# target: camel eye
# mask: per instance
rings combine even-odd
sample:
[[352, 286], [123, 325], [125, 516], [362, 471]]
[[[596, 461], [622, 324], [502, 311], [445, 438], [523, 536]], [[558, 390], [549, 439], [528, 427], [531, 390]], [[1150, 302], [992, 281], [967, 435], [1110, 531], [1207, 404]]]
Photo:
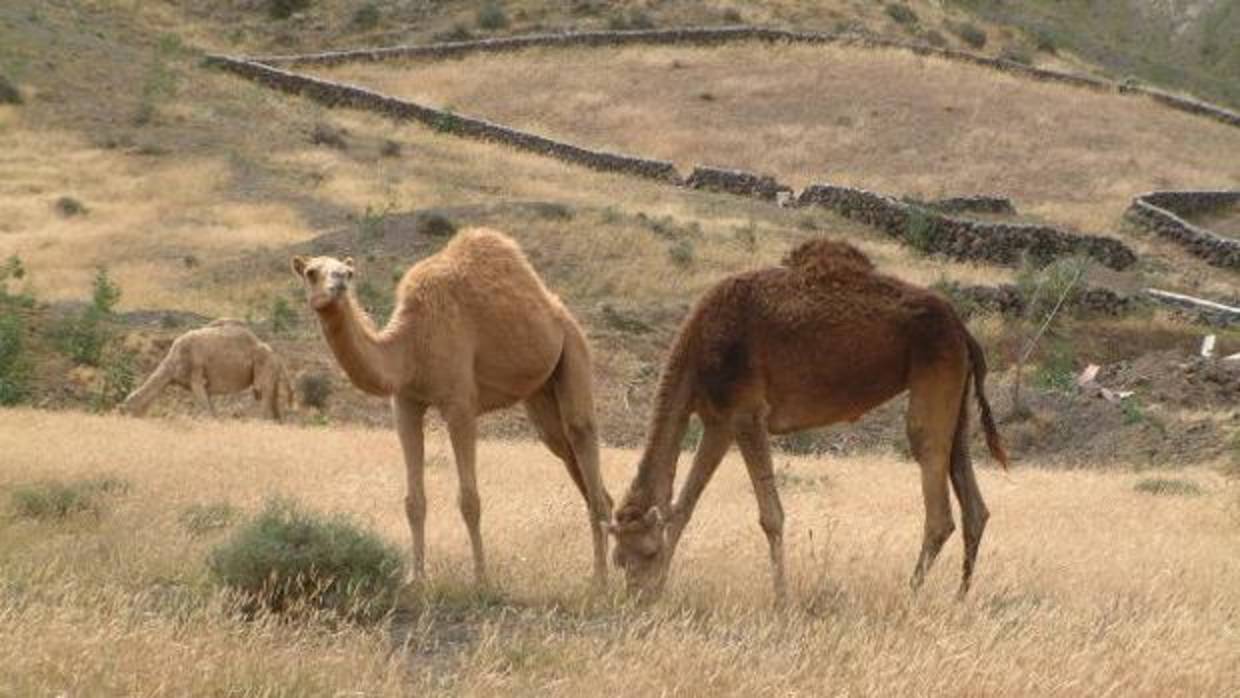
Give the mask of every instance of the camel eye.
[[311, 269], [306, 272], [307, 279], [313, 283], [318, 281], [319, 273], [317, 269]]
[[346, 271], [346, 279], [348, 280], [352, 280], [354, 275], [354, 271], [350, 269]]

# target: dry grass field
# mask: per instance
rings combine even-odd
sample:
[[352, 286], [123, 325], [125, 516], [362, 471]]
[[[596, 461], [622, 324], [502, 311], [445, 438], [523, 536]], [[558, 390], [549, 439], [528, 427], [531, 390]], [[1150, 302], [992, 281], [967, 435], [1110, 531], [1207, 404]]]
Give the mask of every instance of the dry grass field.
[[1240, 131], [1137, 99], [1030, 81], [981, 68], [889, 50], [752, 44], [706, 49], [682, 47], [527, 51], [499, 56], [480, 55], [442, 63], [356, 64], [318, 71], [323, 75], [581, 143], [672, 160], [686, 171], [695, 163], [772, 173], [795, 187], [821, 181], [859, 186], [892, 194], [931, 197], [988, 192], [1014, 197], [1021, 211], [1094, 231], [1112, 228], [1134, 194], [1156, 188], [1235, 187], [1240, 181], [1235, 155], [1240, 149]]
[[[426, 599], [409, 595], [402, 625], [343, 626], [315, 619], [243, 621], [207, 580], [203, 558], [226, 531], [191, 538], [180, 521], [187, 506], [225, 502], [251, 513], [273, 494], [291, 495], [316, 510], [347, 513], [403, 548], [408, 538], [402, 511], [403, 477], [395, 435], [386, 430], [282, 428], [260, 423], [145, 420], [8, 409], [0, 433], [0, 621], [0, 695], [290, 696], [295, 695], [888, 695], [1202, 696], [1228, 694], [1240, 681], [1239, 635], [1240, 515], [1236, 486], [1204, 467], [1174, 473], [1197, 487], [1197, 495], [1151, 494], [1134, 489], [1144, 476], [1131, 472], [1049, 472], [1028, 465], [1005, 475], [985, 465], [979, 475], [993, 513], [973, 594], [962, 604], [953, 601], [960, 554], [954, 537], [921, 596], [911, 596], [905, 584], [922, 528], [916, 469], [895, 456], [848, 459], [779, 458], [794, 594], [784, 612], [772, 608], [763, 541], [747, 479], [734, 455], [725, 463], [682, 544], [668, 597], [648, 608], [586, 594], [589, 549], [583, 506], [555, 460], [532, 442], [488, 442], [479, 449], [483, 528], [496, 579], [492, 590], [471, 589], [467, 542], [454, 503], [455, 477], [441, 433], [430, 436], [428, 544], [434, 588]], [[130, 489], [109, 496], [103, 514], [44, 523], [16, 517], [9, 501], [12, 490], [33, 480], [119, 477]], [[627, 484], [635, 453], [610, 449], [604, 453], [605, 479], [615, 495]]]

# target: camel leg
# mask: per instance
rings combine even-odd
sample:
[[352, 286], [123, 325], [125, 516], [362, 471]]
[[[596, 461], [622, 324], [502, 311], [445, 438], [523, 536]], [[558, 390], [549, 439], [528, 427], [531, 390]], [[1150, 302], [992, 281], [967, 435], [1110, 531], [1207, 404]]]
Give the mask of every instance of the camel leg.
[[963, 599], [970, 587], [976, 558], [989, 513], [977, 484], [969, 452], [968, 432], [969, 426], [967, 388], [961, 404], [951, 455], [950, 480], [960, 506], [963, 527], [964, 553], [962, 579], [958, 597]]
[[744, 458], [757, 499], [760, 525], [768, 540], [776, 603], [782, 604], [786, 598], [786, 581], [782, 535], [784, 515], [776, 487], [764, 415], [756, 414], [739, 419], [736, 428], [736, 440]]
[[476, 582], [480, 585], [487, 585], [487, 576], [480, 527], [481, 506], [476, 477], [476, 417], [473, 410], [458, 408], [444, 412], [457, 466], [459, 494], [458, 499], [461, 513], [469, 533], [474, 563]]
[[600, 470], [598, 436], [594, 413], [592, 373], [586, 341], [579, 331], [569, 331], [566, 335], [563, 353], [553, 378], [554, 397], [561, 420], [562, 432], [567, 441], [584, 487], [589, 513], [594, 556], [593, 584], [600, 589], [605, 586], [607, 575], [607, 533], [605, 527], [611, 522], [613, 504], [603, 482]]
[[[585, 503], [594, 546], [594, 573], [593, 582], [596, 587], [602, 587], [606, 581], [606, 534], [592, 504], [585, 480], [564, 430], [563, 423], [558, 406], [555, 400], [552, 387], [548, 385], [525, 401], [528, 416], [548, 449], [563, 461], [570, 476]], [[609, 512], [612, 503], [610, 498], [604, 490], [604, 498]], [[597, 540], [601, 533], [603, 541]], [[601, 561], [603, 570], [598, 569]]]
[[253, 368], [253, 386], [259, 399], [264, 415], [276, 422], [281, 422], [281, 414], [279, 409], [278, 380], [272, 361], [268, 359]]
[[680, 538], [692, 515], [700, 496], [732, 444], [733, 438], [732, 430], [726, 422], [703, 420], [703, 432], [701, 441], [696, 451], [692, 465], [674, 506], [668, 525], [667, 538], [667, 558], [669, 562], [678, 544]]
[[396, 395], [392, 400], [394, 420], [404, 455], [407, 477], [407, 495], [405, 499], [405, 508], [412, 539], [412, 578], [419, 582], [425, 579], [425, 538], [426, 500], [424, 486], [424, 418], [427, 408], [424, 404]]
[[206, 388], [206, 380], [204, 367], [200, 365], [195, 365], [191, 372], [191, 389], [201, 406], [205, 408], [213, 418], [216, 414], [210, 396]]
[[960, 408], [964, 373], [940, 364], [915, 373], [911, 381], [906, 427], [911, 450], [920, 467], [925, 511], [925, 519], [922, 548], [910, 581], [911, 586], [915, 591], [921, 586], [943, 545], [955, 529], [948, 494], [948, 472]]

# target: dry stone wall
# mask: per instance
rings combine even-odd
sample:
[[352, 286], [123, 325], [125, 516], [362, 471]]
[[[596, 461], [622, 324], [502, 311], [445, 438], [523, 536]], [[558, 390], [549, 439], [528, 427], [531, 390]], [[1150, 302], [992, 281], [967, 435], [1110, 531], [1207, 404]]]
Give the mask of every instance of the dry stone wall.
[[685, 182], [685, 187], [717, 191], [756, 198], [774, 202], [781, 194], [790, 195], [794, 192], [792, 188], [778, 183], [772, 176], [755, 174], [739, 170], [726, 169], [703, 166], [697, 166]]
[[855, 33], [822, 33], [747, 26], [728, 26], [667, 29], [549, 33], [419, 45], [412, 45], [302, 54], [255, 57], [251, 60], [268, 65], [336, 65], [349, 62], [456, 58], [475, 53], [504, 52], [536, 47], [616, 47], [634, 45], [714, 45], [742, 41], [759, 41], [813, 44], [840, 44], [910, 51], [914, 54], [967, 63], [1037, 80], [1054, 82], [1103, 91], [1145, 96], [1172, 108], [1224, 122], [1233, 126], [1240, 126], [1240, 114], [1217, 105], [1130, 83], [1120, 83], [1047, 69], [959, 50], [888, 39]]
[[[1026, 302], [1018, 287], [1012, 283], [995, 286], [976, 285], [966, 286], [949, 284], [942, 289], [953, 299], [962, 300], [967, 304], [989, 311], [1012, 316], [1022, 316], [1026, 310]], [[1101, 287], [1088, 287], [1069, 297], [1066, 307], [1077, 314], [1110, 316], [1117, 317], [1125, 314], [1136, 307], [1141, 300]]]
[[1136, 197], [1125, 214], [1127, 219], [1158, 234], [1182, 246], [1190, 253], [1215, 266], [1240, 270], [1240, 240], [1225, 237], [1187, 221], [1183, 217], [1218, 209], [1240, 203], [1240, 191], [1155, 191]]
[[1136, 254], [1119, 240], [1098, 236], [1068, 234], [1048, 226], [974, 221], [950, 217], [870, 191], [834, 185], [812, 185], [801, 192], [796, 201], [797, 206], [820, 205], [846, 216], [869, 224], [928, 253], [940, 253], [956, 259], [979, 260], [1004, 264], [1016, 264], [1026, 259], [1042, 265], [1061, 256], [1084, 254], [1110, 268], [1124, 270], [1136, 262]]

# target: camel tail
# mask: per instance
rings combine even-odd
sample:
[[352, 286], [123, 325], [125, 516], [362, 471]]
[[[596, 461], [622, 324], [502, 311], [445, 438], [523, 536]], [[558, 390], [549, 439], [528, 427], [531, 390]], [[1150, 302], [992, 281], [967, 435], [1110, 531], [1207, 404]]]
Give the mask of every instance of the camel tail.
[[966, 328], [964, 331], [967, 343], [976, 397], [979, 406], [981, 423], [983, 427], [988, 448], [993, 457], [998, 460], [1005, 470], [1009, 468], [1008, 456], [1002, 445], [1001, 441], [984, 388], [984, 384], [987, 368], [983, 351], [980, 345]]

